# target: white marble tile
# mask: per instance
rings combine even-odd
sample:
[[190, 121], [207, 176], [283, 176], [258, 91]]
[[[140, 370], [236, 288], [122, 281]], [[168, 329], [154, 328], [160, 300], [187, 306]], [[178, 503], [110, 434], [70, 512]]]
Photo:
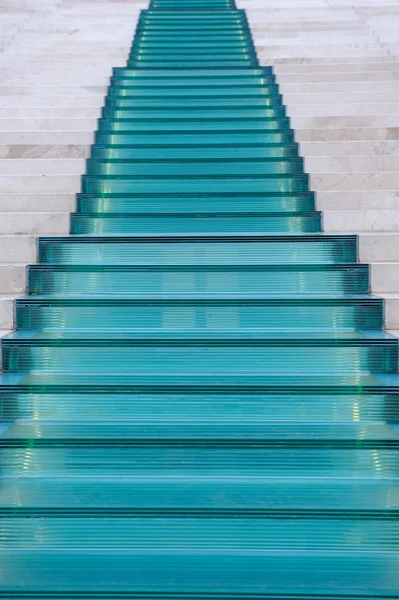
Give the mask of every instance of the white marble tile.
[[42, 176], [49, 175], [81, 175], [85, 172], [86, 162], [84, 158], [37, 158], [33, 159], [27, 158], [15, 158], [11, 159], [0, 159], [0, 176], [9, 175], [19, 176], [36, 175]]
[[334, 208], [333, 210], [324, 210], [323, 215], [323, 229], [328, 233], [337, 232], [335, 233], [362, 232], [394, 232], [399, 231], [399, 207], [396, 209], [383, 209], [373, 210], [361, 208], [353, 210], [338, 210]]
[[310, 180], [311, 189], [315, 191], [324, 190], [330, 191], [335, 190], [395, 190], [399, 189], [399, 171], [394, 172], [378, 172], [356, 173], [351, 172], [333, 173], [311, 173]]
[[36, 261], [36, 237], [31, 235], [0, 235], [0, 264], [16, 264], [20, 263], [24, 265]]
[[358, 251], [359, 253], [359, 260], [362, 262], [368, 262], [372, 263], [377, 262], [399, 262], [399, 232], [394, 233], [362, 233], [358, 235], [359, 243]]
[[[321, 156], [305, 157], [305, 164], [306, 171], [315, 175], [321, 173], [355, 173], [357, 174], [375, 172], [379, 173], [388, 172], [399, 172], [399, 155], [370, 155], [366, 156], [344, 155], [342, 156], [333, 156], [325, 157]], [[0, 174], [1, 172], [1, 165], [5, 162], [0, 160]]]
[[[74, 212], [76, 209], [76, 193], [49, 193], [2, 193], [0, 196], [0, 213], [32, 213], [36, 212], [41, 213], [63, 213]], [[0, 215], [1, 220], [3, 215]]]
[[26, 284], [26, 266], [23, 264], [0, 264], [0, 286], [1, 294], [22, 294], [25, 292]]
[[70, 214], [66, 212], [42, 212], [23, 213], [15, 212], [2, 212], [0, 215], [0, 235], [6, 234], [15, 235], [25, 234], [40, 235], [44, 234], [65, 235], [69, 234], [70, 220]]
[[343, 190], [328, 191], [319, 191], [316, 195], [316, 206], [318, 210], [325, 211], [353, 211], [358, 212], [371, 210], [372, 211], [399, 211], [399, 190], [388, 191], [384, 190], [347, 191]]
[[0, 175], [0, 193], [75, 193], [79, 191], [81, 186], [81, 177], [77, 175], [24, 175], [22, 174], [18, 176]]

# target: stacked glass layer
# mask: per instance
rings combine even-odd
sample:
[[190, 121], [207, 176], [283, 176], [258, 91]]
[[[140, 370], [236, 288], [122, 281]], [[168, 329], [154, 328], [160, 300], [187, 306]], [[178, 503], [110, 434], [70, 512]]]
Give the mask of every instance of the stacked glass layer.
[[398, 546], [399, 526], [398, 341], [383, 332], [383, 300], [369, 296], [368, 266], [357, 262], [357, 236], [324, 234], [272, 68], [259, 67], [244, 12], [236, 9], [233, 0], [152, 0], [150, 9], [142, 12], [127, 66], [114, 71], [69, 236], [40, 238], [37, 264], [29, 267], [29, 295], [16, 302], [17, 330], [3, 341], [2, 411], [0, 508], [1, 532], [0, 598], [36, 599], [311, 600], [398, 598], [399, 592]]

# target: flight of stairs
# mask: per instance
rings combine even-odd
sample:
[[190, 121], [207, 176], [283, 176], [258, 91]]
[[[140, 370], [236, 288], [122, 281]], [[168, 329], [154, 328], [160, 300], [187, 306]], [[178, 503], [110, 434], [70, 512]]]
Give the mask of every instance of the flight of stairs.
[[379, 600], [398, 597], [399, 486], [398, 341], [383, 331], [383, 300], [369, 295], [369, 267], [357, 261], [358, 237], [321, 233], [321, 220], [271, 67], [259, 67], [246, 17], [231, 0], [151, 0], [150, 9], [142, 12], [126, 68], [115, 68], [71, 224], [71, 236], [39, 238], [38, 263], [29, 267], [29, 295], [16, 301], [16, 331], [3, 339], [0, 512], [1, 516], [0, 599], [201, 600]]

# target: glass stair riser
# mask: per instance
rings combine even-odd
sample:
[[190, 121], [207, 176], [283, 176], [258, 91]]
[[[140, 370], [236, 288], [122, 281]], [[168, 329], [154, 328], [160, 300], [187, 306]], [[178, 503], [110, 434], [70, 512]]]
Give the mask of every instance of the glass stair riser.
[[207, 442], [216, 448], [229, 447], [273, 449], [280, 445], [284, 450], [292, 449], [318, 447], [326, 449], [337, 447], [348, 450], [353, 449], [384, 449], [397, 448], [399, 441], [399, 433], [396, 428], [384, 423], [336, 422], [332, 423], [318, 422], [310, 423], [293, 421], [272, 423], [251, 421], [245, 422], [225, 420], [223, 415], [218, 419], [193, 422], [170, 419], [145, 419], [138, 422], [112, 419], [112, 430], [108, 423], [96, 420], [88, 422], [76, 420], [65, 423], [61, 420], [37, 422], [31, 420], [17, 421], [7, 428], [0, 441], [0, 448], [23, 447], [30, 441], [32, 447], [67, 446], [89, 446], [122, 445], [132, 448], [140, 446], [151, 447], [159, 445], [173, 447], [184, 445], [189, 448], [202, 446]]
[[[186, 11], [192, 10], [194, 11], [199, 10], [216, 11], [224, 9], [225, 10], [235, 10], [235, 5], [233, 1], [228, 2], [212, 0], [208, 0], [206, 3], [205, 1], [201, 2], [196, 1], [194, 2], [185, 2], [184, 9]], [[151, 2], [151, 10], [174, 10], [181, 11], [182, 7], [181, 2], [172, 2], [163, 1], [161, 2]], [[179, 15], [179, 12], [175, 13]]]
[[160, 162], [154, 161], [127, 161], [122, 159], [112, 162], [104, 160], [91, 159], [87, 161], [86, 168], [87, 175], [97, 177], [107, 176], [112, 177], [126, 176], [141, 177], [156, 177], [171, 176], [183, 178], [188, 177], [217, 177], [242, 176], [249, 177], [270, 175], [275, 176], [297, 175], [303, 180], [307, 179], [303, 172], [303, 162], [302, 158], [257, 160], [245, 159], [239, 161], [220, 158], [221, 159], [186, 160], [164, 161]]
[[[182, 550], [205, 552], [219, 551], [258, 552], [274, 550], [309, 551], [319, 550], [364, 551], [395, 551], [399, 540], [399, 523], [377, 519], [362, 520], [358, 519], [293, 519], [287, 531], [287, 519], [247, 518], [228, 518], [220, 519], [183, 516], [173, 518], [161, 517], [147, 518], [99, 517], [83, 518], [31, 517], [25, 518], [16, 516], [1, 519], [2, 536], [0, 549], [34, 549], [39, 538], [43, 550], [87, 549], [102, 552], [112, 549], [160, 550], [164, 552]], [[79, 532], [79, 537], [71, 536], [72, 531]]]
[[255, 66], [258, 62], [254, 59], [242, 59], [230, 60], [224, 59], [208, 61], [204, 59], [197, 59], [195, 62], [192, 58], [185, 61], [180, 59], [174, 60], [169, 59], [161, 60], [150, 60], [130, 59], [129, 64], [134, 67], [151, 68], [159, 68], [165, 66], [169, 66], [172, 64], [177, 68], [185, 68], [191, 65], [194, 67], [197, 66], [205, 68], [217, 68], [223, 66], [238, 67]]
[[222, 95], [231, 97], [238, 96], [277, 96], [279, 93], [279, 87], [273, 82], [257, 83], [244, 78], [242, 82], [232, 82], [227, 79], [219, 80], [217, 84], [211, 81], [204, 79], [202, 84], [201, 81], [180, 79], [174, 85], [170, 85], [167, 80], [161, 81], [157, 85], [150, 80], [143, 80], [135, 81], [131, 79], [118, 79], [108, 90], [108, 97], [117, 96], [153, 95], [159, 97], [160, 92], [166, 96], [188, 96], [192, 95], [199, 98], [203, 96], [217, 97]]
[[[242, 28], [221, 28], [217, 29], [202, 27], [199, 33], [195, 28], [190, 31], [188, 27], [176, 28], [172, 30], [162, 29], [156, 26], [150, 26], [140, 32], [136, 40], [135, 45], [147, 42], [151, 43], [155, 42], [159, 44], [197, 44], [209, 44], [210, 46], [217, 45], [221, 47], [233, 44], [249, 44], [252, 46], [250, 38], [246, 30]], [[259, 67], [258, 63], [253, 65], [248, 65], [247, 69], [255, 69]], [[172, 68], [170, 64], [165, 64], [165, 70], [169, 70]], [[127, 60], [127, 68], [134, 67]], [[221, 64], [220, 69], [227, 66]], [[132, 46], [130, 52], [132, 52], [135, 46]], [[186, 66], [187, 71], [190, 66]]]
[[254, 300], [254, 294], [264, 298], [266, 294], [279, 298], [284, 294], [308, 295], [313, 294], [331, 294], [340, 297], [350, 294], [367, 294], [369, 287], [369, 271], [367, 265], [349, 264], [338, 265], [308, 264], [288, 265], [280, 264], [259, 266], [247, 265], [221, 264], [214, 266], [198, 263], [197, 265], [183, 264], [178, 265], [168, 264], [162, 266], [152, 263], [132, 265], [106, 264], [81, 265], [77, 263], [68, 265], [50, 264], [33, 265], [29, 269], [29, 292], [35, 294], [62, 293], [83, 293], [116, 295], [145, 293], [166, 294], [185, 294], [185, 299], [192, 294], [239, 294], [250, 301]]
[[198, 194], [213, 194], [222, 192], [247, 193], [290, 193], [307, 192], [309, 188], [308, 175], [285, 176], [275, 175], [254, 176], [242, 174], [235, 177], [231, 175], [219, 176], [204, 175], [195, 177], [174, 175], [149, 175], [109, 176], [104, 175], [96, 177], [88, 175], [82, 177], [82, 193], [99, 194], [105, 193], [118, 194], [135, 193], [139, 195], [147, 193], [158, 194], [166, 193], [171, 194], [175, 193]]
[[[303, 193], [299, 195], [249, 195], [238, 196], [231, 194], [216, 196], [195, 196], [175, 195], [169, 196], [165, 195], [151, 196], [114, 196], [105, 194], [101, 196], [82, 194], [77, 194], [77, 213], [92, 214], [120, 213], [129, 214], [147, 214], [150, 210], [152, 214], [172, 212], [190, 214], [200, 213], [204, 214], [223, 213], [260, 213], [313, 212], [315, 208], [314, 193]], [[110, 148], [104, 150], [104, 155], [106, 151], [118, 153], [130, 152], [130, 149]], [[152, 149], [147, 152], [152, 152], [156, 153], [156, 149]], [[161, 156], [165, 150], [159, 150]]]
[[[226, 79], [231, 82], [235, 77], [244, 78], [248, 80], [256, 79], [266, 77], [273, 75], [273, 71], [272, 67], [263, 66], [256, 68], [250, 68], [233, 70], [229, 68], [209, 71], [208, 69], [189, 69], [176, 71], [174, 68], [170, 69], [149, 70], [135, 69], [127, 67], [116, 67], [112, 69], [113, 76], [140, 81], [150, 80], [156, 85], [160, 82], [164, 82], [171, 78], [173, 80], [177, 79], [184, 81], [196, 80], [205, 78], [215, 84]], [[177, 39], [174, 43], [179, 44]], [[196, 41], [192, 40], [193, 44]]]
[[[258, 145], [262, 146], [267, 145], [292, 144], [294, 141], [293, 131], [287, 130], [276, 132], [270, 131], [266, 132], [254, 131], [247, 132], [237, 131], [232, 131], [216, 132], [218, 131], [192, 132], [183, 131], [178, 132], [168, 131], [158, 132], [154, 130], [141, 133], [136, 132], [124, 133], [114, 133], [96, 132], [95, 137], [96, 144], [103, 146], [117, 146], [121, 147], [142, 146], [152, 148], [155, 146], [163, 147], [170, 146], [177, 148], [189, 147], [196, 148], [204, 146], [214, 147], [227, 146], [239, 148], [249, 146]], [[249, 193], [248, 189], [243, 193]]]
[[[156, 145], [145, 147], [123, 147], [92, 145], [91, 154], [92, 161], [112, 162], [110, 161], [136, 161], [140, 163], [148, 161], [159, 161], [163, 163], [174, 162], [181, 164], [197, 160], [207, 163], [217, 160], [234, 162], [237, 166], [242, 161], [255, 161], [270, 165], [290, 160], [293, 165], [298, 158], [298, 148], [296, 144], [278, 145], [270, 145], [231, 147], [225, 145], [204, 147], [198, 146], [160, 146]], [[215, 199], [216, 207], [213, 212], [217, 212], [217, 199]], [[246, 202], [250, 205], [251, 200], [246, 197]], [[263, 200], [265, 206], [268, 200]], [[187, 200], [186, 205], [192, 204]], [[234, 197], [230, 197], [233, 203]], [[251, 212], [249, 208], [246, 212]], [[285, 202], [281, 201], [281, 205]]]
[[357, 259], [356, 236], [294, 234], [290, 236], [226, 236], [224, 240], [209, 236], [188, 238], [183, 236], [176, 238], [170, 236], [165, 238], [147, 236], [101, 237], [79, 236], [39, 238], [39, 262], [62, 264], [94, 264], [179, 265], [195, 264], [199, 265], [260, 264], [311, 263], [315, 264], [326, 263], [354, 263]]
[[[140, 65], [142, 61], [150, 63], [154, 61], [164, 63], [169, 60], [171, 65], [177, 62], [182, 62], [186, 63], [190, 62], [209, 61], [226, 61], [227, 63], [233, 60], [238, 61], [256, 61], [254, 52], [247, 48], [241, 48], [233, 50], [226, 46], [225, 50], [221, 48], [216, 51], [202, 52], [202, 49], [184, 49], [180, 50], [172, 49], [144, 50], [135, 49], [129, 56], [129, 61]], [[126, 82], [131, 80], [122, 80], [121, 86], [126, 85]]]
[[189, 86], [154, 86], [142, 84], [135, 86], [113, 86], [108, 89], [108, 98], [141, 98], [139, 97], [159, 99], [160, 92], [166, 99], [172, 97], [183, 98], [188, 97], [197, 99], [206, 98], [229, 98], [230, 100], [239, 98], [244, 101], [248, 98], [255, 97], [275, 100], [280, 98], [278, 87], [273, 84], [267, 85], [252, 85], [250, 84], [238, 86], [227, 85]]
[[251, 232], [316, 232], [321, 230], [321, 220], [320, 213], [283, 215], [263, 214], [256, 214], [250, 215], [178, 215], [137, 216], [104, 214], [96, 216], [80, 214], [72, 216], [71, 225], [71, 232], [75, 234], [103, 234], [115, 233], [119, 234], [144, 233], [186, 233]]
[[[171, 518], [180, 515], [221, 516], [225, 518], [236, 514], [238, 518], [252, 517], [269, 518], [295, 517], [305, 519], [322, 519], [330, 516], [337, 523], [339, 517], [359, 519], [384, 519], [392, 525], [399, 507], [399, 488], [398, 481], [386, 479], [338, 479], [329, 480], [297, 477], [257, 478], [219, 476], [217, 479], [201, 475], [187, 478], [162, 476], [151, 480], [146, 476], [120, 479], [102, 477], [53, 479], [24, 477], [16, 480], [5, 478], [0, 489], [0, 510], [2, 515], [8, 514], [37, 516], [41, 514], [80, 516], [150, 516], [170, 514]], [[21, 496], [24, 500], [21, 507]]]
[[[157, 98], [155, 95], [151, 97], [142, 99], [138, 98], [120, 98], [109, 95], [105, 98], [105, 108], [128, 109], [140, 108], [149, 109], [157, 108], [164, 109], [181, 109], [185, 107], [200, 109], [205, 108], [216, 109], [235, 108], [239, 109], [242, 108], [242, 98], [228, 98], [224, 96], [220, 97], [175, 97]], [[259, 107], [264, 109], [271, 108], [275, 108], [279, 109], [281, 106], [281, 95], [276, 95], [268, 97], [260, 95], [259, 97], [244, 97], [245, 105], [244, 110], [250, 107]]]
[[141, 13], [136, 31], [136, 39], [148, 34], [153, 34], [159, 32], [169, 34], [175, 32], [181, 32], [184, 34], [191, 30], [197, 34], [201, 35], [206, 32], [232, 32], [240, 34], [250, 35], [246, 21], [241, 15], [232, 13], [219, 16], [213, 15], [192, 15], [176, 17], [176, 14], [173, 15], [151, 16]]
[[135, 121], [140, 118], [146, 121], [152, 119], [162, 119], [162, 120], [187, 118], [188, 119], [215, 119], [220, 118], [221, 120], [233, 118], [235, 119], [260, 118], [275, 120], [285, 118], [285, 109], [281, 107], [266, 108], [262, 107], [248, 108], [242, 107], [241, 109], [203, 108], [204, 107], [194, 108], [185, 107], [183, 108], [172, 108], [162, 109], [150, 108], [141, 109], [137, 107], [133, 109], [124, 109], [104, 108], [102, 112], [102, 119], [106, 121], [120, 122], [123, 121]]
[[[234, 391], [227, 393], [205, 391], [201, 393], [186, 391], [142, 393], [124, 390], [119, 393], [111, 392], [102, 392], [95, 389], [82, 391], [78, 389], [74, 392], [52, 392], [45, 387], [37, 393], [22, 392], [15, 390], [4, 390], [0, 392], [0, 404], [4, 421], [17, 419], [32, 420], [38, 425], [43, 421], [75, 421], [78, 414], [81, 423], [94, 421], [108, 423], [111, 417], [120, 421], [140, 423], [144, 420], [153, 419], [167, 422], [174, 419], [188, 424], [202, 420], [211, 424], [223, 418], [227, 423], [244, 422], [256, 422], [265, 423], [299, 421], [309, 423], [320, 421], [341, 422], [382, 422], [386, 421], [397, 422], [399, 417], [399, 391], [388, 394], [373, 394], [362, 391], [350, 394], [323, 394], [319, 392], [263, 393], [255, 389], [250, 393]], [[248, 495], [247, 500], [250, 506], [252, 497]], [[0, 507], [2, 495], [3, 486], [0, 490]], [[389, 509], [394, 507], [386, 501]]]
[[99, 119], [98, 124], [98, 131], [121, 132], [141, 132], [154, 131], [158, 132], [167, 131], [192, 131], [201, 128], [203, 132], [210, 131], [221, 131], [225, 130], [227, 133], [231, 131], [276, 131], [289, 129], [289, 119], [284, 117], [279, 119], [264, 119], [255, 117], [225, 118], [212, 118], [208, 117], [200, 118], [181, 118], [165, 117], [162, 119], [156, 120], [151, 118], [125, 119]]
[[162, 374], [190, 372], [196, 374], [211, 372], [216, 373], [268, 374], [281, 373], [366, 373], [370, 372], [395, 373], [398, 367], [398, 350], [396, 339], [367, 338], [361, 335], [347, 338], [349, 334], [322, 334], [316, 339], [307, 337], [276, 333], [274, 338], [259, 331], [259, 339], [254, 339], [254, 334], [242, 333], [240, 338], [234, 333], [218, 331], [214, 332], [203, 332], [203, 340], [198, 329], [189, 340], [182, 332], [171, 332], [127, 334], [123, 339], [118, 338], [115, 333], [101, 338], [93, 334], [62, 337], [48, 333], [36, 334], [28, 339], [15, 338], [11, 335], [3, 339], [3, 371], [99, 371], [106, 370], [110, 360], [122, 371], [133, 373], [157, 373]]
[[248, 47], [240, 47], [234, 48], [228, 46], [215, 49], [206, 50], [201, 48], [185, 48], [179, 49], [167, 47], [156, 49], [135, 48], [130, 54], [130, 60], [149, 60], [153, 59], [160, 60], [174, 60], [183, 58], [185, 60], [192, 59], [193, 61], [198, 60], [198, 53], [201, 52], [201, 57], [207, 57], [207, 59], [217, 58], [219, 60], [223, 58], [228, 60], [233, 59], [254, 59], [254, 52]]
[[[254, 49], [252, 44], [248, 38], [239, 39], [228, 41], [213, 42], [209, 43], [205, 40], [200, 41], [193, 39], [187, 41], [178, 39], [165, 41], [158, 41], [158, 36], [154, 38], [145, 37], [144, 39], [138, 39], [136, 43], [131, 48], [129, 56], [135, 56], [136, 53], [143, 51], [175, 51], [182, 52], [185, 50], [192, 52], [203, 52], [207, 55], [213, 55], [219, 51], [226, 53], [230, 51], [235, 52], [239, 52], [245, 50], [254, 55]], [[114, 69], [113, 74], [128, 74], [135, 71], [129, 68], [122, 70]], [[265, 73], [267, 76], [271, 71]], [[224, 76], [227, 75], [225, 70]], [[193, 72], [192, 76], [196, 76]]]
[[[73, 329], [97, 330], [100, 322], [103, 329], [109, 332], [113, 330], [143, 330], [164, 330], [219, 331], [221, 335], [224, 330], [230, 331], [235, 330], [254, 331], [263, 329], [288, 331], [313, 330], [329, 330], [333, 331], [365, 329], [375, 330], [382, 327], [383, 311], [380, 299], [370, 300], [339, 300], [309, 299], [307, 304], [304, 299], [294, 299], [289, 302], [283, 299], [253, 300], [171, 299], [167, 300], [159, 298], [119, 299], [116, 294], [112, 300], [112, 289], [105, 300], [100, 297], [81, 299], [18, 299], [16, 310], [17, 328], [40, 330]], [[58, 288], [54, 284], [47, 287], [55, 289], [62, 294], [62, 287]], [[69, 285], [64, 293], [73, 293]], [[83, 285], [80, 292], [85, 293]], [[108, 293], [106, 288], [100, 292]]]
[[[107, 600], [119, 600], [123, 591], [127, 595], [133, 588], [150, 600], [168, 597], [176, 600], [183, 595], [188, 600], [200, 597], [216, 597], [211, 590], [218, 589], [218, 596], [229, 598], [232, 589], [244, 598], [254, 599], [266, 588], [283, 600], [289, 600], [289, 594], [307, 594], [315, 600], [323, 600], [327, 594], [334, 600], [338, 580], [344, 582], [340, 588], [349, 598], [355, 594], [360, 598], [375, 600], [392, 597], [399, 584], [399, 576], [396, 568], [397, 558], [396, 553], [376, 551], [367, 553], [355, 551], [349, 555], [344, 553], [332, 556], [326, 551], [315, 550], [304, 552], [291, 550], [286, 553], [238, 553], [210, 551], [202, 553], [184, 550], [145, 552], [141, 550], [91, 551], [84, 554], [84, 569], [82, 569], [82, 552], [58, 550], [51, 551], [9, 550], [2, 555], [3, 590], [20, 589], [20, 599], [30, 598], [22, 593], [25, 589], [54, 598], [62, 591], [64, 598], [82, 600], [88, 597], [82, 592], [91, 592], [94, 581], [98, 590], [107, 590]], [[75, 592], [77, 573], [79, 573], [79, 594]], [[21, 571], [24, 575], [23, 585], [20, 576]], [[186, 580], [189, 572], [189, 586]], [[72, 580], [75, 586], [72, 590]]]
[[94, 445], [65, 444], [61, 441], [50, 441], [47, 446], [32, 443], [19, 447], [1, 447], [2, 477], [59, 477], [60, 471], [67, 477], [160, 477], [183, 476], [189, 478], [211, 476], [221, 478], [250, 477], [314, 477], [333, 478], [344, 477], [364, 479], [369, 478], [384, 480], [397, 477], [397, 446], [379, 448], [378, 443], [372, 448], [355, 448], [343, 448], [338, 444], [333, 448], [315, 447], [284, 448], [281, 443], [278, 448], [235, 447], [231, 444], [216, 446], [208, 443], [200, 447], [181, 442], [175, 446], [158, 442], [152, 446], [138, 444], [134, 447], [98, 442]]

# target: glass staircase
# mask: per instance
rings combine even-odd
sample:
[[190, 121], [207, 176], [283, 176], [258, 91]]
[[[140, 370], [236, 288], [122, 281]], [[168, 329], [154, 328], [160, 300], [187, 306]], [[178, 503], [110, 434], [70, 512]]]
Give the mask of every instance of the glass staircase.
[[115, 68], [68, 236], [40, 238], [37, 264], [29, 267], [29, 295], [15, 302], [17, 330], [3, 340], [1, 467], [0, 598], [48, 600], [379, 600], [399, 598], [399, 511], [398, 342], [383, 331], [383, 300], [369, 295], [369, 266], [358, 263], [356, 235], [325, 235], [271, 67], [259, 67], [244, 11], [237, 10], [233, 0], [152, 0], [149, 9], [142, 12], [126, 68]]

